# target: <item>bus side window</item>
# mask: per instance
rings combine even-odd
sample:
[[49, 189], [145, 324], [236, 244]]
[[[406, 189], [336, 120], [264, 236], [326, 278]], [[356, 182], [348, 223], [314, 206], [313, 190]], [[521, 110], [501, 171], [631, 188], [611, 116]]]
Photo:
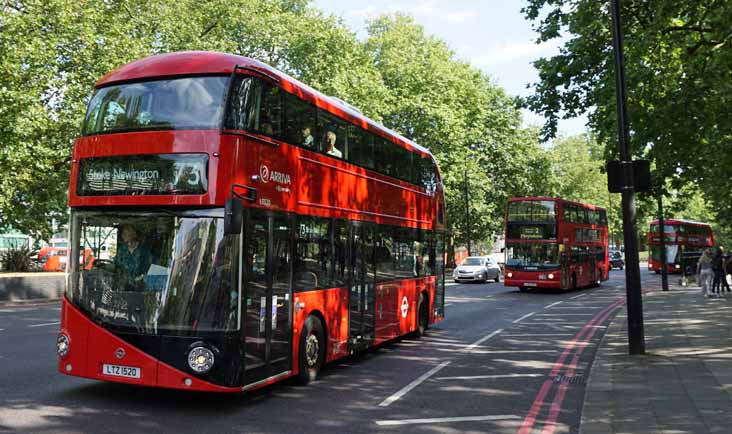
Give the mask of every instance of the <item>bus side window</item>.
[[317, 110], [318, 129], [316, 142], [319, 141], [319, 151], [340, 159], [348, 159], [349, 155], [346, 134], [347, 130], [346, 123], [332, 115], [322, 110]]
[[239, 130], [244, 130], [275, 138], [282, 138], [282, 91], [277, 87], [251, 77], [237, 78], [232, 88], [225, 126], [230, 129]]
[[392, 143], [378, 136], [374, 137], [375, 169], [381, 173], [390, 176], [395, 176], [395, 171], [394, 162], [392, 159], [391, 149]]
[[355, 164], [365, 168], [374, 169], [374, 159], [373, 136], [360, 128], [355, 126], [349, 126], [348, 129], [348, 160]]
[[312, 105], [291, 94], [286, 94], [285, 101], [285, 139], [287, 143], [309, 149], [316, 150], [316, 108]]

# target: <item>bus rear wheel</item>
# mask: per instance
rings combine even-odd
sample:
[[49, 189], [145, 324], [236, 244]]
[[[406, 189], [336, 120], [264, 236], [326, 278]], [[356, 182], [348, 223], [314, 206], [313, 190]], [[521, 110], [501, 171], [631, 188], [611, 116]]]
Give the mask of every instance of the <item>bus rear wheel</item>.
[[303, 326], [300, 338], [299, 351], [299, 376], [300, 380], [303, 384], [307, 384], [315, 380], [324, 361], [325, 355], [325, 335], [321, 321], [317, 317], [310, 315], [306, 320]]

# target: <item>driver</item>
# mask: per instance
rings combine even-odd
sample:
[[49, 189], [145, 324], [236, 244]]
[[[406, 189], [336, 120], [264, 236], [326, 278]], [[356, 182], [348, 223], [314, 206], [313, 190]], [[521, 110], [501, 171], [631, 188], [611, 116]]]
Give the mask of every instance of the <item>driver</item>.
[[131, 225], [127, 224], [120, 226], [120, 241], [115, 259], [115, 263], [120, 266], [123, 271], [126, 275], [126, 290], [132, 290], [143, 287], [143, 280], [146, 273], [152, 263], [152, 258], [150, 250], [142, 242], [142, 238], [136, 228]]

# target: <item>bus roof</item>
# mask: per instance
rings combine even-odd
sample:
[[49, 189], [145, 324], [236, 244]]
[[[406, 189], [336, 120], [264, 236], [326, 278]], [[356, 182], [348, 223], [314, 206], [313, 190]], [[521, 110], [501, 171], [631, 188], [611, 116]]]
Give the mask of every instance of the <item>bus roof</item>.
[[[664, 219], [664, 225], [673, 224], [688, 225], [703, 226], [711, 228], [711, 224], [689, 220], [683, 219]], [[656, 225], [659, 223], [657, 218], [650, 223], [652, 225]]]
[[374, 121], [366, 117], [348, 104], [337, 98], [327, 96], [294, 78], [266, 64], [247, 57], [217, 52], [195, 51], [187, 51], [156, 55], [131, 62], [107, 74], [96, 83], [96, 88], [136, 80], [167, 77], [214, 74], [231, 74], [235, 66], [261, 71], [265, 75], [277, 78], [285, 90], [312, 102], [317, 106], [371, 131], [390, 139], [406, 148], [428, 156], [437, 165], [432, 153], [427, 149]]
[[554, 197], [536, 196], [538, 197], [516, 197], [508, 198], [508, 202], [521, 201], [537, 201], [541, 200], [546, 201], [552, 201], [572, 204], [580, 206], [588, 209], [599, 210], [605, 210], [605, 208], [599, 206], [573, 201], [568, 200], [560, 198]]

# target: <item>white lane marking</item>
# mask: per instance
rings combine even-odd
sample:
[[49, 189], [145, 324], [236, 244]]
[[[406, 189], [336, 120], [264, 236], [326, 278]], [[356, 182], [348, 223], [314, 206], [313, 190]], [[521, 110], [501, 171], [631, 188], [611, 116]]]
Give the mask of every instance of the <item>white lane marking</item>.
[[60, 324], [60, 321], [56, 321], [56, 322], [47, 323], [39, 324], [28, 325], [28, 327], [40, 327], [45, 326], [56, 325]]
[[0, 328], [0, 332], [3, 331], [5, 331], [5, 329]]
[[523, 320], [528, 318], [534, 315], [537, 312], [531, 312], [527, 314], [511, 322], [515, 324], [516, 324], [522, 321]]
[[588, 294], [582, 294], [575, 296], [569, 298], [571, 299], [575, 299], [583, 297], [584, 297]]
[[443, 306], [448, 307], [446, 306], [450, 306], [453, 304], [451, 303], [447, 303]]
[[497, 335], [503, 331], [503, 329], [499, 329], [482, 338], [473, 343], [466, 347], [465, 347], [464, 351], [469, 352], [470, 352], [478, 346], [489, 339]]
[[462, 380], [485, 379], [493, 379], [516, 378], [543, 377], [547, 375], [543, 374], [532, 374], [510, 374], [488, 375], [466, 376], [442, 377], [437, 377], [436, 380]]
[[555, 306], [563, 303], [563, 301], [558, 301], [544, 307], [544, 309], [548, 309]]
[[446, 361], [436, 366], [394, 394], [385, 399], [385, 400], [378, 405], [381, 407], [386, 407], [398, 400], [410, 391], [452, 362]]
[[597, 315], [594, 313], [580, 313], [574, 312], [576, 313], [562, 312], [564, 313], [554, 314], [546, 314], [544, 313], [535, 315], [538, 317], [561, 318], [567, 316], [590, 316]]
[[478, 416], [456, 417], [434, 418], [413, 419], [393, 420], [377, 420], [376, 424], [380, 426], [395, 426], [415, 424], [429, 424], [438, 423], [461, 422], [486, 421], [517, 420], [521, 419], [515, 415], [492, 415], [490, 416]]
[[519, 337], [538, 338], [542, 337], [569, 336], [573, 336], [577, 333], [544, 333], [538, 334], [530, 333], [528, 334], [504, 334], [503, 337]]

